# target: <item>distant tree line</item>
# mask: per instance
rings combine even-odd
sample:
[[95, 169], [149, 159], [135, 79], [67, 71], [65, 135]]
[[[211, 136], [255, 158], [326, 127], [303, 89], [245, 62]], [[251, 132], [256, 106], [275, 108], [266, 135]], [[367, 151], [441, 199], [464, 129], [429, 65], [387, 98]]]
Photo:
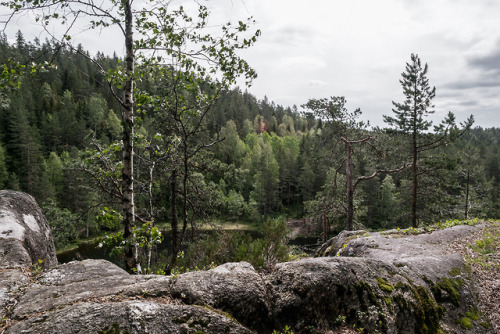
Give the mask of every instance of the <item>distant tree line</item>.
[[[414, 226], [444, 219], [500, 216], [500, 129], [476, 127], [465, 133], [449, 119], [443, 126], [431, 132], [425, 120], [419, 122], [417, 146], [407, 139], [413, 137], [404, 115], [406, 106], [395, 103], [395, 115], [388, 113], [386, 120], [391, 129], [371, 129], [357, 119], [361, 111], [349, 112], [338, 102], [335, 109], [328, 110], [328, 103], [340, 98], [305, 101], [304, 111], [275, 104], [266, 98], [259, 100], [246, 91], [236, 89], [220, 91], [220, 97], [205, 112], [180, 115], [174, 110], [148, 108], [147, 100], [140, 109], [135, 126], [135, 146], [136, 212], [143, 222], [168, 223], [179, 220], [179, 233], [186, 233], [203, 219], [263, 222], [272, 217], [307, 218], [311, 224], [324, 224], [337, 231], [345, 228], [346, 217], [352, 208], [352, 228], [385, 228]], [[53, 41], [27, 41], [19, 31], [14, 44], [10, 46], [5, 35], [0, 37], [0, 61], [5, 65], [11, 58], [19, 62], [46, 61], [55, 65], [34, 75], [20, 76], [21, 88], [3, 90], [0, 103], [0, 188], [26, 191], [34, 196], [50, 218], [58, 246], [62, 247], [84, 237], [119, 228], [120, 202], [114, 192], [120, 188], [115, 184], [121, 168], [119, 155], [122, 126], [120, 106], [109, 90], [101, 71], [83, 48], [73, 49], [58, 45]], [[169, 80], [139, 82], [139, 89], [156, 92], [158, 96], [169, 87]], [[115, 55], [111, 57], [99, 53], [95, 56], [106, 70], [117, 68], [121, 60]], [[346, 196], [349, 178], [356, 184], [353, 197]], [[433, 145], [444, 135], [457, 137], [446, 141], [446, 145]], [[416, 58], [409, 65], [418, 66]], [[432, 96], [430, 87], [425, 93]], [[350, 152], [347, 166], [346, 152]]]

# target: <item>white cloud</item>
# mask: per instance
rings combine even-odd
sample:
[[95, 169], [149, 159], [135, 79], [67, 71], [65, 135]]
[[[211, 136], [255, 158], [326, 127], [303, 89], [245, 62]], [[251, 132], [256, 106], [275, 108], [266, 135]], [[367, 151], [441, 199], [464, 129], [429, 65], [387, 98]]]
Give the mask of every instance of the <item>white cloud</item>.
[[[432, 1], [394, 0], [375, 1], [371, 0], [343, 1], [321, 0], [213, 0], [207, 1], [199, 0], [215, 14], [210, 19], [210, 24], [214, 26], [229, 20], [237, 21], [253, 15], [258, 24], [254, 27], [262, 30], [262, 36], [253, 48], [242, 53], [252, 66], [257, 70], [259, 77], [249, 90], [260, 99], [267, 95], [269, 99], [287, 106], [304, 104], [310, 98], [345, 95], [349, 108], [361, 107], [364, 116], [374, 124], [381, 124], [382, 115], [391, 113], [391, 101], [402, 101], [403, 95], [398, 81], [411, 53], [418, 53], [424, 63], [428, 63], [430, 84], [437, 87], [436, 108], [437, 114], [451, 110], [457, 113], [458, 120], [463, 115], [475, 113], [478, 126], [500, 126], [500, 118], [492, 111], [500, 111], [500, 100], [498, 96], [497, 77], [487, 74], [495, 70], [494, 62], [500, 34], [500, 1], [490, 0], [436, 0]], [[103, 50], [115, 47], [120, 55], [124, 48], [112, 45], [115, 40], [107, 35], [94, 39], [85, 37], [83, 45], [87, 48]], [[21, 25], [26, 34], [34, 29]], [[181, 0], [191, 4], [192, 0]]]

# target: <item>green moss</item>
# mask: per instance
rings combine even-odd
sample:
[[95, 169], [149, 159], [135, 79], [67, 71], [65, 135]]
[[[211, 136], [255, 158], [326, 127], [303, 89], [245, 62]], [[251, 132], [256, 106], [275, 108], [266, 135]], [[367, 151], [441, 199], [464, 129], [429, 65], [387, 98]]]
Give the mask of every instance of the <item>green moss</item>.
[[433, 333], [437, 333], [441, 330], [439, 321], [446, 311], [443, 307], [439, 306], [436, 302], [431, 296], [425, 287], [422, 286], [412, 287], [413, 298], [414, 297], [418, 305], [413, 305], [414, 307], [416, 318], [416, 333], [428, 334]]
[[[481, 318], [481, 313], [477, 308], [473, 308], [466, 312], [465, 311], [465, 316], [464, 316], [457, 321], [463, 329], [467, 329], [468, 330], [472, 329], [474, 325], [473, 321], [477, 321]], [[485, 324], [489, 327], [485, 327], [486, 328], [490, 327], [488, 326], [490, 325], [484, 322], [480, 324], [484, 327], [484, 323]]]
[[365, 232], [366, 231], [361, 230], [346, 238], [344, 240], [342, 244], [342, 248], [345, 248], [351, 241], [359, 238], [362, 237]]
[[389, 297], [384, 297], [384, 300], [388, 308], [390, 308], [392, 305], [392, 299]]
[[469, 330], [473, 328], [472, 322], [470, 318], [466, 317], [462, 317], [460, 320], [460, 326], [464, 329], [465, 329]]
[[399, 292], [394, 294], [392, 299], [397, 305], [400, 311], [411, 310], [415, 317], [415, 333], [424, 334], [441, 333], [440, 320], [445, 313], [446, 309], [437, 304], [427, 289], [422, 286], [416, 286], [412, 284], [405, 284], [398, 282], [395, 286], [395, 291], [411, 291], [413, 301], [404, 297], [404, 295]]
[[457, 267], [453, 267], [455, 268], [451, 268], [453, 269], [449, 271], [449, 274], [454, 277], [459, 276], [461, 273], [461, 269]]
[[406, 286], [405, 284], [401, 282], [397, 282], [395, 286], [396, 289], [401, 290], [405, 290], [403, 289], [407, 288], [407, 284]]
[[409, 309], [409, 306], [407, 301], [402, 294], [396, 294], [398, 295], [393, 295], [393, 296], [392, 300], [394, 301], [400, 310], [405, 310]]
[[121, 331], [119, 324], [117, 323], [113, 323], [111, 327], [107, 327], [102, 330], [99, 331], [98, 334], [128, 334], [130, 333], [126, 330]]
[[438, 302], [449, 302], [458, 307], [460, 306], [460, 295], [458, 291], [461, 287], [463, 285], [463, 281], [461, 279], [447, 278], [443, 278], [435, 284], [431, 289], [435, 297]]
[[365, 293], [368, 298], [369, 302], [373, 305], [375, 305], [380, 308], [380, 306], [377, 295], [373, 292], [371, 285], [364, 281], [359, 281], [357, 285], [355, 287], [356, 293], [360, 302], [362, 311], [366, 311], [367, 307], [367, 304], [365, 298]]
[[481, 322], [480, 324], [483, 328], [488, 329], [490, 328], [490, 324], [486, 322]]
[[332, 254], [334, 249], [335, 249], [335, 245], [332, 245], [328, 247], [322, 255], [323, 256], [328, 256]]
[[380, 277], [377, 277], [377, 283], [379, 287], [382, 291], [390, 293], [394, 290], [394, 286], [389, 282], [385, 279]]
[[476, 321], [480, 319], [480, 311], [476, 308], [474, 308], [469, 311], [465, 313], [466, 314], [464, 315], [472, 320]]

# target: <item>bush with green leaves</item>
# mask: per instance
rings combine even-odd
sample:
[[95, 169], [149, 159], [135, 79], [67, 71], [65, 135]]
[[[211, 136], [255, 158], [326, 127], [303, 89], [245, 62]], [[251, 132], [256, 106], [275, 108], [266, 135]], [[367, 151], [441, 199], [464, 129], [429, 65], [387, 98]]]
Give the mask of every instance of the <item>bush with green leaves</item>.
[[100, 214], [96, 218], [99, 228], [104, 231], [116, 231], [121, 227], [121, 223], [124, 217], [118, 212], [114, 210], [107, 207], [104, 207]]
[[161, 243], [163, 239], [163, 236], [159, 229], [150, 222], [146, 222], [140, 226], [134, 227], [133, 232], [133, 237], [128, 239], [124, 239], [122, 230], [115, 234], [107, 235], [98, 243], [97, 247], [100, 248], [105, 247], [111, 250], [109, 255], [114, 256], [124, 255], [123, 254], [125, 246], [134, 244], [140, 248], [149, 248]]
[[78, 216], [65, 208], [62, 209], [58, 207], [56, 202], [52, 199], [49, 199], [43, 204], [42, 209], [50, 226], [56, 248], [62, 248], [76, 242], [78, 234], [76, 229]]

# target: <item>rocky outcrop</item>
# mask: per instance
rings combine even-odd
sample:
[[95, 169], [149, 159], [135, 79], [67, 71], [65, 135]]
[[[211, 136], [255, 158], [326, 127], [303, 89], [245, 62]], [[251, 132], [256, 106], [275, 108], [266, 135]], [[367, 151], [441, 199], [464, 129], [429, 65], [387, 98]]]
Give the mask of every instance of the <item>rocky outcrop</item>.
[[0, 190], [0, 268], [26, 267], [35, 264], [40, 265], [45, 268], [51, 267], [57, 264], [57, 260], [55, 254], [55, 247], [49, 226], [45, 218], [33, 197], [27, 194], [13, 191]]
[[31, 266], [35, 265], [39, 268], [47, 268], [57, 265], [57, 261], [54, 244], [49, 226], [45, 218], [33, 197], [24, 193], [11, 191], [1, 190], [0, 195], [0, 319], [5, 317], [16, 302], [15, 292], [27, 285], [30, 281]]
[[[371, 234], [365, 232], [343, 233], [323, 247], [321, 257], [279, 264], [270, 272], [258, 274], [249, 263], [228, 263], [211, 270], [192, 272], [175, 276], [143, 275], [130, 275], [118, 267], [104, 260], [83, 260], [56, 266], [45, 239], [35, 239], [28, 230], [42, 231], [46, 223], [36, 207], [30, 212], [24, 204], [15, 209], [9, 197], [31, 199], [23, 194], [10, 192], [6, 194], [2, 192], [4, 203], [11, 203], [9, 213], [0, 217], [0, 227], [4, 222], [3, 217], [7, 217], [6, 224], [16, 229], [16, 242], [25, 248], [26, 255], [6, 260], [7, 265], [0, 270], [1, 332], [10, 333], [271, 333], [289, 326], [295, 333], [332, 333], [341, 325], [363, 329], [365, 333], [489, 333], [487, 321], [477, 310], [475, 285], [462, 259], [455, 255], [447, 255], [442, 252], [442, 246], [457, 236], [474, 232], [474, 227], [454, 228], [418, 236], [408, 236], [395, 233]], [[33, 247], [46, 250], [44, 265], [51, 264], [42, 272], [32, 265], [41, 253], [33, 253]], [[23, 225], [24, 215], [33, 216], [39, 227]], [[461, 320], [465, 317], [470, 320], [465, 327]], [[26, 235], [34, 241], [26, 241]], [[0, 239], [0, 243], [10, 239]]]
[[271, 313], [266, 286], [266, 280], [248, 263], [243, 262], [239, 263], [227, 263], [211, 270], [192, 272], [180, 275], [173, 279], [170, 292], [172, 297], [178, 298], [184, 303], [198, 305], [206, 305], [212, 308], [221, 310], [229, 314], [243, 324], [259, 332], [266, 332], [266, 329], [272, 328]]
[[246, 334], [253, 332], [236, 323], [227, 317], [201, 307], [160, 303], [153, 301], [128, 301], [118, 302], [85, 302], [74, 304], [52, 312], [32, 317], [18, 323], [7, 329], [7, 333], [45, 333], [50, 334], [73, 333], [166, 333], [176, 334], [181, 333], [213, 333]]
[[[375, 259], [393, 267], [387, 276], [376, 276], [378, 287], [386, 293], [386, 300], [392, 307], [396, 306], [400, 315], [407, 318], [406, 322], [396, 320], [395, 325], [401, 332], [401, 323], [405, 323], [405, 327], [414, 328], [416, 332], [427, 332], [429, 326], [422, 327], [417, 320], [412, 326], [407, 322], [419, 319], [425, 321], [432, 320], [433, 333], [438, 329], [453, 333], [486, 333], [493, 332], [488, 319], [477, 310], [478, 292], [472, 275], [463, 258], [457, 254], [447, 254], [446, 247], [457, 240], [480, 231], [485, 225], [458, 225], [450, 228], [426, 231], [416, 229], [402, 230], [393, 230], [377, 233], [362, 231], [344, 231], [324, 244], [317, 252], [317, 256], [326, 256], [340, 258], [358, 258], [364, 261]], [[403, 298], [412, 294], [413, 301]], [[430, 306], [431, 311], [425, 309]]]

